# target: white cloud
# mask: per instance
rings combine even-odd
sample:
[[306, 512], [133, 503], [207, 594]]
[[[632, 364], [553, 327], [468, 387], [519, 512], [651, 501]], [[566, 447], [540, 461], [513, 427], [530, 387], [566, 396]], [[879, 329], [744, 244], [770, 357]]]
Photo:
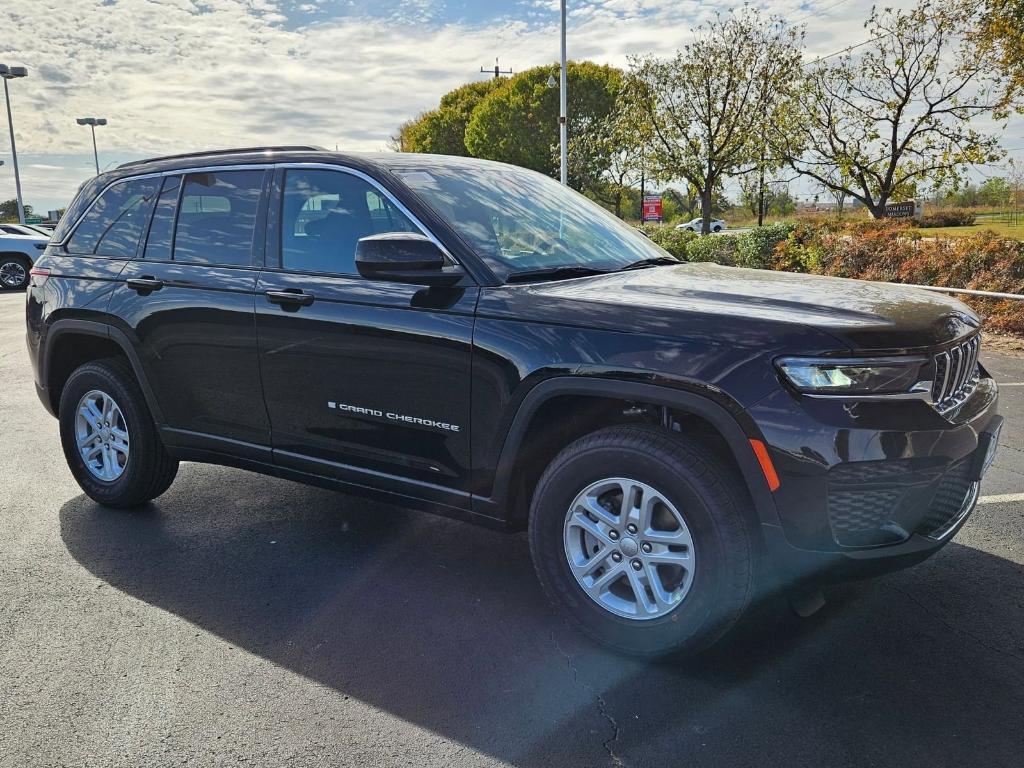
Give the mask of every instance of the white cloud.
[[[383, 148], [390, 133], [405, 119], [436, 104], [440, 94], [468, 80], [482, 78], [478, 68], [500, 55], [502, 65], [519, 70], [557, 60], [559, 46], [557, 4], [544, 0], [523, 3], [517, 19], [503, 17], [484, 24], [442, 24], [443, 5], [417, 0], [386, 19], [308, 13], [315, 7], [307, 1], [293, 19], [287, 16], [298, 3], [263, 0], [35, 0], [32, 4], [5, 3], [0, 6], [0, 25], [5, 37], [4, 63], [28, 65], [31, 77], [11, 83], [19, 148], [50, 168], [24, 166], [23, 183], [28, 198], [66, 199], [90, 171], [92, 159], [89, 132], [75, 124], [75, 117], [94, 115], [108, 118], [110, 125], [97, 131], [102, 156], [138, 156], [214, 147], [275, 143], [308, 143], [362, 150]], [[569, 55], [623, 66], [629, 54], [667, 54], [688, 41], [692, 26], [735, 4], [724, 0], [596, 0], [571, 3]], [[864, 39], [865, 2], [778, 0], [761, 6], [792, 19], [807, 18], [809, 53], [823, 55]], [[0, 200], [13, 188], [9, 165], [0, 168]]]

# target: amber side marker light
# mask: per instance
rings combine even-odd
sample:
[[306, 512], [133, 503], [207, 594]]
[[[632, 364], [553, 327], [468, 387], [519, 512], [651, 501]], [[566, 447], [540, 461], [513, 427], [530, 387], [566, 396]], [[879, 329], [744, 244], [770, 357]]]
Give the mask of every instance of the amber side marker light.
[[765, 477], [769, 490], [773, 492], [777, 490], [780, 486], [780, 481], [765, 445], [761, 440], [751, 439], [749, 441]]

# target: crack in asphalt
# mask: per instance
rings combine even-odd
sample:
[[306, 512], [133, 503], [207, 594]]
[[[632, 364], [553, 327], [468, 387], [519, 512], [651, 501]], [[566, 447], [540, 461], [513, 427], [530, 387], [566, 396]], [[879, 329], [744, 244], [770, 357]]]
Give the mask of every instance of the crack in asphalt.
[[611, 759], [614, 766], [625, 766], [624, 762], [615, 752], [612, 746], [619, 738], [620, 729], [616, 720], [608, 709], [607, 703], [601, 694], [597, 692], [595, 688], [581, 679], [576, 665], [571, 654], [567, 653], [562, 647], [554, 630], [551, 631], [551, 638], [558, 653], [564, 657], [573, 682], [594, 696], [599, 714], [612, 727], [612, 736], [601, 743]]
[[889, 584], [891, 589], [904, 596], [916, 605], [926, 614], [950, 630], [974, 641], [979, 645], [992, 652], [1007, 656], [1018, 661], [1024, 661], [1024, 657], [1011, 651], [992, 645], [982, 638], [963, 628], [952, 624], [912, 594], [898, 587]]

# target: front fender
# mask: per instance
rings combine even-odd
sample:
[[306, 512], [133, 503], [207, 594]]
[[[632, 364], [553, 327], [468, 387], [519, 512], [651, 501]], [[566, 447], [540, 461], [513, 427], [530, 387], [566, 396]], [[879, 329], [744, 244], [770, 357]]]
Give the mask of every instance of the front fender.
[[491, 517], [500, 517], [507, 507], [516, 459], [524, 448], [523, 442], [532, 418], [545, 402], [556, 396], [573, 395], [605, 397], [669, 407], [701, 417], [713, 425], [730, 449], [763, 524], [779, 525], [779, 518], [763, 473], [749, 442], [751, 438], [762, 439], [759, 430], [743, 409], [721, 390], [685, 381], [673, 381], [671, 386], [621, 378], [622, 372], [613, 375], [610, 371], [580, 369], [576, 375], [552, 377], [535, 385], [522, 400], [510, 424], [498, 458], [490, 497], [474, 497], [474, 510]]

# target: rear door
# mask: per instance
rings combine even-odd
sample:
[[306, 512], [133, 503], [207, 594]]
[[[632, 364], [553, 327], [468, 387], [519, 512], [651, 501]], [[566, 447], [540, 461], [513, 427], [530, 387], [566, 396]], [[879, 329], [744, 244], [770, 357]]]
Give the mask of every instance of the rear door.
[[269, 171], [266, 166], [213, 169], [165, 175], [141, 255], [125, 267], [109, 307], [139, 349], [142, 365], [162, 411], [164, 439], [170, 444], [220, 450], [269, 461], [269, 426], [261, 390], [254, 319], [254, 290], [262, 257]]
[[256, 301], [264, 390], [272, 428], [276, 462], [292, 468], [412, 494], [460, 507], [468, 506], [469, 458], [470, 353], [477, 288], [470, 280], [451, 289], [366, 280], [356, 272], [354, 257], [357, 240], [367, 235], [392, 231], [423, 231], [408, 212], [374, 180], [358, 172], [329, 167], [287, 167], [278, 171], [268, 233], [267, 264], [259, 279]]

